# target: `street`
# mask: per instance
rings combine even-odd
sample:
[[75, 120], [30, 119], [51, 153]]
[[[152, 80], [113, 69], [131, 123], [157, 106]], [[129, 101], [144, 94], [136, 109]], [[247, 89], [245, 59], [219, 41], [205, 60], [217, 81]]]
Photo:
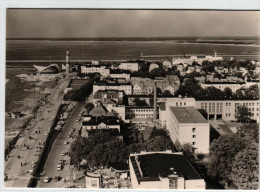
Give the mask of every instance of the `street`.
[[10, 157], [6, 159], [5, 166], [5, 172], [8, 176], [8, 180], [4, 183], [6, 187], [26, 187], [31, 177], [31, 173], [28, 171], [33, 170], [33, 166], [34, 166], [32, 162], [37, 162], [40, 153], [39, 148], [36, 148], [36, 146], [40, 146], [40, 142], [44, 142], [45, 141], [50, 130], [51, 125], [57, 113], [58, 108], [63, 101], [63, 91], [65, 87], [66, 87], [68, 83], [68, 79], [62, 79], [59, 85], [53, 89], [49, 99], [49, 103], [45, 105], [38, 111], [36, 119], [32, 120], [28, 129], [24, 131], [24, 137], [19, 138], [16, 144], [17, 147], [12, 150], [9, 155]]
[[[76, 122], [77, 119], [79, 119], [79, 115], [84, 109], [84, 103], [76, 103], [76, 107], [75, 107], [67, 120], [67, 121], [63, 128], [63, 131], [59, 133], [59, 134], [54, 142], [51, 150], [45, 164], [43, 173], [41, 174], [42, 176], [39, 182], [37, 187], [42, 188], [48, 188], [61, 187], [65, 188], [66, 184], [63, 180], [65, 178], [70, 180], [70, 182], [73, 178], [73, 174], [72, 167], [70, 169], [69, 160], [69, 155], [61, 156], [61, 152], [65, 152], [69, 151], [69, 147], [73, 140], [72, 138], [68, 138], [69, 133], [73, 127], [74, 129], [75, 127], [75, 134], [79, 131], [80, 127], [81, 127], [80, 122]], [[62, 170], [58, 171], [57, 169], [57, 165], [60, 160], [65, 160], [66, 164], [62, 165]], [[50, 178], [51, 178], [49, 182], [50, 183], [43, 183], [43, 180], [46, 176]], [[54, 182], [54, 177], [59, 175], [62, 179], [58, 181], [60, 182]], [[67, 145], [64, 144], [65, 141], [69, 141], [69, 144]]]

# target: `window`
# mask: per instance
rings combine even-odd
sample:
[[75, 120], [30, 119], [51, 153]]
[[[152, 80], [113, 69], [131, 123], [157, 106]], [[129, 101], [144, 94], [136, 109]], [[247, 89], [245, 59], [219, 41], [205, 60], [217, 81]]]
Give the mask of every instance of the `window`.
[[195, 132], [196, 130], [196, 128], [192, 128], [192, 132]]
[[192, 138], [196, 138], [196, 135], [192, 135]]
[[197, 142], [192, 142], [192, 145], [195, 145], [196, 143]]
[[186, 106], [186, 102], [184, 102], [184, 106]]

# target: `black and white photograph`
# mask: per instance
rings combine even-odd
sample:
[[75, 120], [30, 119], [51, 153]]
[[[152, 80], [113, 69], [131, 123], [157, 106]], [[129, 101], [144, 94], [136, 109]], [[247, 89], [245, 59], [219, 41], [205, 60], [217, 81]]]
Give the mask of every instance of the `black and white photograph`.
[[259, 87], [260, 61], [260, 12], [255, 10], [167, 9], [148, 9], [46, 8], [6, 8], [5, 78], [5, 82], [4, 147], [4, 188], [35, 188], [39, 189], [68, 188], [83, 188], [87, 190], [106, 189], [140, 189], [213, 190], [257, 190], [259, 186]]

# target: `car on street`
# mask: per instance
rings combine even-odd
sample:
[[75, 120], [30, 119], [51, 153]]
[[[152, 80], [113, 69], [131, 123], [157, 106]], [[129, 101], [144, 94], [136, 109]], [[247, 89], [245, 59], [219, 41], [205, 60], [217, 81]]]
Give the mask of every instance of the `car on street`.
[[61, 156], [65, 156], [67, 153], [66, 152], [62, 152], [61, 155]]
[[48, 183], [49, 181], [49, 177], [45, 177], [43, 181], [44, 183]]
[[64, 145], [66, 145], [70, 143], [68, 141], [64, 141]]
[[59, 181], [61, 177], [58, 175], [59, 176], [55, 176], [54, 181], [57, 182]]
[[60, 164], [57, 165], [57, 169], [58, 171], [62, 170], [62, 165]]

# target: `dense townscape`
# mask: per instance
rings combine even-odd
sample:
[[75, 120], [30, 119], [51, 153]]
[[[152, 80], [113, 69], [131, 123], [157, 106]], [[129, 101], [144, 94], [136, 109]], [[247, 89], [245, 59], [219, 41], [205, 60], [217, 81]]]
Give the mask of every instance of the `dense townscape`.
[[[71, 53], [67, 51], [63, 64], [51, 64], [47, 66], [34, 65], [35, 71], [25, 78], [55, 76], [55, 82], [45, 96], [38, 101], [33, 110], [34, 116], [27, 120], [18, 135], [10, 140], [5, 149], [5, 187], [73, 188], [88, 188], [92, 189], [105, 188], [144, 189], [258, 189], [259, 93], [259, 82], [260, 64], [258, 60], [218, 56], [216, 50], [211, 50], [215, 54], [202, 56], [186, 55], [167, 58], [163, 56], [150, 56], [140, 53], [140, 57], [134, 60], [116, 61], [95, 60], [83, 62], [77, 62], [71, 61]], [[22, 112], [15, 111], [7, 114], [8, 118], [17, 119], [22, 118]]]

